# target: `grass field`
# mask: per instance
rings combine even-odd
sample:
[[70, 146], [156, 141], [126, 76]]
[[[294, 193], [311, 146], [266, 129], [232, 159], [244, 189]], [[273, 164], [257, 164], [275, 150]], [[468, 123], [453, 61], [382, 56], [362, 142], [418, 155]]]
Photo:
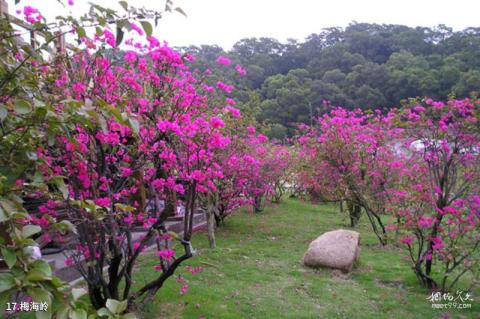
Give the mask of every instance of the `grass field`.
[[[346, 227], [347, 219], [338, 213], [336, 206], [322, 205], [316, 206], [289, 199], [280, 205], [268, 207], [262, 215], [240, 212], [228, 219], [225, 226], [218, 229], [217, 238], [218, 248], [209, 250], [205, 233], [196, 234], [192, 243], [198, 251], [197, 255], [182, 266], [178, 274], [182, 275], [190, 287], [185, 296], [179, 293], [183, 284], [171, 279], [152, 302], [148, 303], [138, 315], [143, 318], [339, 318], [416, 318], [480, 318], [480, 292], [475, 290], [471, 309], [435, 310], [427, 298], [428, 292], [420, 288], [407, 262], [401, 258], [406, 253], [393, 245], [386, 248], [379, 247], [376, 239], [370, 233], [367, 223], [360, 224], [361, 240], [361, 253], [359, 262], [353, 272], [347, 275], [328, 269], [315, 270], [304, 267], [300, 261], [310, 241], [326, 231]], [[138, 270], [138, 284], [153, 277], [155, 273], [153, 266], [155, 262], [154, 257], [144, 257]], [[186, 269], [187, 265], [205, 268], [201, 273], [192, 274]], [[468, 278], [457, 287], [465, 289]]]

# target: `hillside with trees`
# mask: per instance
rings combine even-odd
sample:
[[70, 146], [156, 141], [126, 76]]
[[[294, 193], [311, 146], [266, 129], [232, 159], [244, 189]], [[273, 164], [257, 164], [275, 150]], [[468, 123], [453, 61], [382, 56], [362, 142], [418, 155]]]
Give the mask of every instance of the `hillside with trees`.
[[[302, 42], [290, 39], [284, 44], [272, 38], [251, 38], [239, 40], [228, 52], [215, 45], [190, 46], [179, 49], [193, 54], [196, 58], [194, 65], [201, 70], [212, 69], [214, 73], [236, 85], [234, 96], [240, 103], [242, 110], [252, 112], [259, 121], [268, 123], [268, 136], [281, 139], [293, 134], [296, 122], [310, 123], [310, 117], [325, 113], [329, 106], [343, 106], [350, 109], [356, 108], [369, 109], [377, 108], [388, 109], [399, 106], [409, 98], [420, 97], [430, 97], [436, 99], [445, 99], [449, 97], [466, 97], [480, 88], [480, 28], [470, 28], [456, 32], [444, 24], [431, 28], [419, 27], [413, 28], [401, 25], [385, 25], [361, 23], [353, 23], [345, 28], [335, 27], [325, 29], [319, 33], [310, 35]], [[234, 72], [220, 67], [214, 62], [219, 55], [227, 55], [232, 61], [246, 67], [247, 77], [236, 77]]]

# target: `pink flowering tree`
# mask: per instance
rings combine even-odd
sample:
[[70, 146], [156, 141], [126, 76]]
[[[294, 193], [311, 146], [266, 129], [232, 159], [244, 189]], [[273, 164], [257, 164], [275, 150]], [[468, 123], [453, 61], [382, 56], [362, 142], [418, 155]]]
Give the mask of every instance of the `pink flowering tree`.
[[247, 152], [243, 157], [245, 164], [245, 176], [248, 176], [245, 186], [246, 188], [245, 195], [253, 207], [254, 212], [258, 213], [263, 211], [265, 205], [270, 199], [272, 192], [273, 194], [271, 169], [273, 171], [273, 155], [271, 156], [270, 149], [272, 146], [265, 135], [257, 133], [254, 127], [247, 126], [248, 136], [242, 140], [245, 143]]
[[[228, 139], [219, 140], [221, 146], [212, 152], [211, 164], [217, 170], [216, 174], [208, 182], [208, 192], [202, 192], [199, 196], [199, 204], [205, 210], [207, 218], [207, 225], [209, 241], [212, 248], [216, 247], [215, 236], [215, 229], [223, 218], [222, 216], [229, 210], [240, 207], [242, 201], [237, 197], [242, 191], [240, 187], [236, 190], [233, 186], [239, 184], [235, 181], [238, 174], [237, 167], [233, 167], [229, 161], [230, 157], [240, 153], [244, 147], [239, 138], [244, 130], [245, 120], [242, 116], [240, 111], [236, 106], [236, 102], [228, 96], [233, 92], [234, 87], [218, 80], [212, 72], [208, 69], [200, 75], [204, 81], [201, 85], [202, 91], [210, 93], [213, 99], [208, 111], [218, 115], [215, 119], [216, 124], [223, 129]], [[216, 63], [227, 69], [231, 65], [231, 61], [225, 56], [219, 56]], [[201, 71], [195, 70], [196, 74]], [[245, 74], [236, 74], [242, 76]]]
[[291, 150], [286, 146], [275, 144], [270, 144], [267, 151], [268, 151], [265, 161], [269, 163], [264, 166], [265, 178], [268, 182], [270, 187], [271, 199], [272, 203], [280, 203], [292, 181], [292, 157]]
[[[86, 281], [91, 303], [100, 315], [120, 315], [140, 302], [150, 300], [181, 263], [194, 255], [190, 242], [193, 226], [193, 216], [198, 204], [198, 195], [214, 191], [212, 180], [221, 176], [221, 171], [213, 159], [216, 151], [227, 146], [231, 141], [224, 133], [223, 111], [212, 108], [212, 88], [204, 85], [186, 65], [193, 57], [177, 53], [151, 36], [152, 28], [149, 22], [144, 20], [137, 24], [135, 17], [155, 19], [161, 16], [154, 12], [132, 8], [124, 2], [125, 15], [94, 5], [90, 14], [79, 21], [72, 17], [60, 18], [57, 27], [77, 35], [82, 47], [71, 52], [57, 52], [53, 67], [47, 64], [35, 70], [40, 63], [30, 50], [12, 52], [19, 65], [15, 71], [31, 71], [26, 66], [38, 73], [38, 84], [47, 94], [29, 102], [30, 94], [20, 98], [11, 97], [18, 74], [12, 76], [12, 81], [2, 83], [2, 101], [8, 104], [1, 108], [2, 122], [8, 116], [8, 129], [2, 131], [16, 134], [2, 141], [2, 150], [17, 145], [25, 148], [13, 148], [21, 160], [9, 161], [8, 165], [33, 163], [31, 172], [21, 172], [27, 179], [26, 183], [19, 179], [6, 189], [5, 196], [14, 196], [15, 206], [21, 207], [21, 203], [12, 191], [18, 192], [27, 185], [38, 188], [36, 194], [24, 189], [27, 195], [48, 200], [36, 215], [20, 214], [9, 225], [12, 234], [24, 229], [16, 244], [35, 244], [29, 237], [41, 232], [44, 241], [53, 241], [68, 248], [66, 263], [75, 265]], [[145, 247], [157, 243], [158, 277], [133, 292], [134, 266]], [[174, 212], [177, 196], [181, 197], [185, 208], [183, 234], [181, 236], [165, 231], [165, 219]], [[14, 256], [20, 261], [21, 245], [13, 249], [9, 242], [2, 244], [2, 254], [15, 269]], [[37, 282], [52, 282], [51, 271], [47, 263], [36, 261], [32, 265], [36, 273], [42, 271], [43, 277], [35, 277]], [[43, 19], [37, 9], [30, 8], [24, 13], [36, 27]], [[8, 288], [4, 295], [9, 296], [17, 287], [10, 274], [1, 278]], [[56, 280], [55, 287], [34, 296], [50, 298], [55, 289], [62, 286]], [[231, 91], [230, 86], [218, 83], [218, 90]], [[36, 128], [34, 138], [26, 133], [34, 124]], [[44, 121], [32, 122], [40, 111]], [[2, 191], [2, 214], [7, 205]], [[9, 203], [8, 218], [15, 208]], [[116, 48], [123, 42], [127, 51]], [[79, 316], [91, 311], [86, 306]], [[32, 262], [31, 256], [25, 254], [25, 261]], [[93, 33], [86, 27], [94, 25]], [[172, 3], [167, 0], [167, 12]]]
[[205, 205], [209, 221], [209, 236], [211, 248], [215, 246], [214, 229], [222, 224], [226, 217], [242, 206], [253, 205], [259, 212], [263, 207], [267, 196], [271, 194], [273, 178], [278, 176], [278, 172], [282, 166], [273, 168], [274, 159], [285, 154], [278, 155], [265, 136], [257, 133], [254, 127], [248, 126], [236, 117], [227, 118], [231, 132], [231, 143], [215, 154], [215, 162], [221, 167], [222, 175], [214, 180], [215, 191], [208, 194]]
[[207, 214], [207, 224], [210, 247], [213, 248], [216, 246], [215, 235], [215, 228], [221, 225], [226, 216], [236, 209], [249, 203], [245, 195], [247, 191], [246, 185], [248, 180], [245, 169], [247, 162], [242, 154], [245, 154], [245, 146], [239, 137], [241, 129], [236, 123], [240, 120], [238, 115], [225, 121], [231, 125], [228, 126], [231, 131], [231, 142], [224, 148], [215, 152], [215, 163], [221, 168], [222, 174], [214, 179], [212, 187], [216, 190], [201, 196], [203, 205]]
[[[297, 182], [313, 196], [325, 201], [341, 201], [345, 200], [352, 205], [364, 210], [377, 237], [381, 243], [385, 245], [385, 228], [381, 218], [385, 211], [388, 194], [387, 189], [396, 182], [396, 170], [391, 167], [395, 153], [392, 142], [401, 130], [391, 128], [391, 119], [394, 113], [383, 116], [378, 112], [368, 114], [360, 111], [348, 111], [338, 107], [318, 120], [318, 127], [310, 128], [308, 132], [298, 139], [300, 150], [301, 168], [298, 174]], [[351, 215], [351, 219], [358, 220], [359, 215]]]
[[[222, 173], [212, 180], [210, 187], [213, 191], [200, 195], [201, 203], [207, 214], [208, 234], [211, 247], [215, 247], [215, 227], [220, 226], [226, 217], [241, 206], [252, 205], [260, 212], [267, 197], [271, 194], [274, 187], [279, 191], [283, 185], [285, 172], [284, 168], [288, 165], [289, 155], [285, 148], [271, 144], [265, 136], [257, 133], [248, 116], [243, 116], [232, 98], [223, 96], [231, 94], [234, 88], [227, 83], [211, 78], [211, 71], [207, 70], [203, 74], [210, 86], [204, 83], [203, 88], [213, 92], [215, 86], [222, 94], [217, 94], [217, 98], [213, 108], [214, 113], [222, 106], [221, 117], [224, 122], [231, 142], [215, 152], [213, 161]], [[232, 63], [226, 56], [219, 56], [216, 62], [227, 70]], [[243, 76], [247, 73], [240, 65], [236, 65], [233, 72], [238, 76]]]
[[[230, 139], [222, 133], [225, 125], [219, 114], [211, 110], [209, 92], [200, 84], [184, 62], [191, 58], [180, 54], [150, 37], [145, 45], [131, 43], [138, 49], [125, 52], [122, 58], [110, 59], [102, 55], [83, 52], [74, 56], [69, 65], [65, 65], [52, 85], [53, 90], [71, 98], [64, 102], [59, 101], [56, 111], [69, 118], [78, 112], [87, 114], [84, 121], [77, 121], [71, 125], [68, 136], [54, 136], [51, 146], [39, 148], [37, 154], [44, 164], [40, 169], [48, 183], [62, 175], [62, 187], [68, 219], [77, 227], [77, 240], [71, 241], [75, 252], [67, 260], [76, 264], [88, 284], [90, 300], [96, 309], [104, 307], [108, 299], [126, 300], [130, 309], [140, 297], [146, 301], [150, 299], [183, 261], [193, 256], [193, 250], [190, 243], [198, 194], [205, 194], [215, 190], [211, 180], [222, 175], [220, 169], [213, 161], [214, 151], [229, 145]], [[146, 247], [156, 241], [159, 277], [132, 293], [133, 269], [139, 256]], [[178, 239], [184, 251], [179, 255], [171, 246], [172, 234], [166, 231], [164, 222], [172, 212], [162, 206], [162, 201], [168, 203], [172, 193], [183, 196], [185, 209], [183, 235]], [[145, 233], [137, 241], [133, 236], [138, 223]], [[109, 46], [108, 39], [98, 38], [97, 42]]]
[[[40, 258], [39, 241], [51, 238], [62, 240], [66, 233], [75, 231], [75, 226], [67, 220], [58, 220], [56, 214], [57, 204], [55, 200], [49, 201], [34, 214], [31, 206], [32, 202], [41, 201], [47, 196], [53, 196], [59, 190], [66, 194], [64, 176], [54, 176], [46, 181], [37, 169], [40, 163], [36, 148], [47, 140], [46, 144], [51, 146], [57, 142], [57, 137], [68, 136], [77, 121], [81, 125], [86, 124], [85, 113], [80, 113], [78, 107], [63, 100], [68, 97], [59, 95], [49, 88], [49, 82], [59, 79], [56, 72], [58, 66], [69, 57], [62, 40], [65, 34], [71, 34], [86, 43], [85, 30], [87, 26], [97, 27], [99, 36], [112, 40], [112, 33], [105, 29], [107, 23], [121, 34], [126, 26], [126, 20], [141, 16], [145, 19], [161, 17], [161, 13], [142, 9], [131, 8], [125, 3], [127, 13], [123, 15], [96, 5], [91, 7], [90, 14], [78, 20], [73, 17], [60, 17], [52, 23], [47, 23], [38, 9], [27, 5], [13, 8], [10, 12], [23, 16], [25, 32], [13, 26], [19, 21], [2, 14], [0, 18], [0, 44], [2, 55], [0, 89], [0, 150], [2, 154], [0, 169], [0, 250], [2, 267], [6, 268], [0, 276], [0, 298], [3, 304], [10, 302], [32, 301], [47, 304], [46, 311], [41, 315], [64, 317], [85, 317], [93, 312], [90, 306], [79, 299], [82, 289], [73, 289], [54, 275], [49, 264]], [[79, 95], [84, 88], [79, 84], [71, 87]], [[62, 105], [66, 106], [65, 112], [58, 112]], [[150, 24], [145, 20], [146, 29]], [[73, 1], [68, 1], [68, 5], [73, 5]], [[70, 46], [69, 50], [79, 50]], [[42, 238], [34, 239], [43, 233]], [[30, 35], [32, 39], [24, 39]]]
[[469, 272], [473, 274], [478, 271], [480, 236], [480, 137], [478, 127], [478, 115], [479, 105], [478, 101], [469, 99], [441, 102], [428, 99], [423, 102], [404, 109], [398, 115], [399, 124], [404, 128], [401, 146], [406, 170], [400, 183], [394, 185], [394, 194], [389, 201], [392, 210], [397, 211], [398, 221], [396, 225], [402, 234], [401, 243], [407, 247], [412, 263], [412, 267], [419, 281], [424, 287], [446, 291], [450, 290], [462, 276]]

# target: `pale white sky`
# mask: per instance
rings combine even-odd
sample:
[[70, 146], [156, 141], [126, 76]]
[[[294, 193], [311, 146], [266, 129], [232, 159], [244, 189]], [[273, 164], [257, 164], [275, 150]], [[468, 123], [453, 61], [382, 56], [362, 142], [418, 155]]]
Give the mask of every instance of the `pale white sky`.
[[[323, 27], [346, 26], [352, 21], [373, 23], [402, 24], [410, 26], [425, 26], [430, 27], [440, 24], [445, 24], [457, 30], [472, 26], [479, 27], [480, 1], [475, 0], [348, 0], [175, 0], [173, 1], [187, 13], [188, 18], [177, 13], [167, 14], [153, 33], [157, 38], [168, 41], [171, 46], [210, 44], [217, 44], [229, 50], [236, 41], [246, 37], [272, 37], [284, 42], [288, 37], [302, 40], [311, 33], [319, 33]], [[71, 7], [63, 8], [54, 0], [21, 0], [19, 7], [29, 4], [40, 9], [42, 13], [47, 19], [72, 9]], [[160, 10], [164, 7], [164, 0], [129, 0], [129, 4]], [[75, 0], [74, 12], [87, 12], [88, 0]], [[118, 0], [93, 0], [94, 2], [111, 7], [118, 7]], [[7, 0], [11, 13], [16, 8], [13, 0]]]

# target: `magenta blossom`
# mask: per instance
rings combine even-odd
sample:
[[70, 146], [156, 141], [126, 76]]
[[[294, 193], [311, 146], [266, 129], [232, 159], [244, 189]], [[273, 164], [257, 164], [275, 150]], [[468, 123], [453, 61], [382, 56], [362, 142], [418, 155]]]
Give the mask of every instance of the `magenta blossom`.
[[231, 60], [228, 58], [224, 56], [220, 55], [217, 59], [216, 61], [217, 63], [218, 64], [227, 66], [231, 64]]

